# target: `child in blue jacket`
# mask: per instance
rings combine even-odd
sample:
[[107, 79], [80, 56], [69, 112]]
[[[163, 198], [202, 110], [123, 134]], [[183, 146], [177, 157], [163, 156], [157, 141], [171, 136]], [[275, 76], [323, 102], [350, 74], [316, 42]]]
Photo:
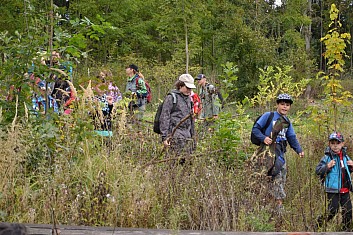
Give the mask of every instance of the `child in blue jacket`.
[[[292, 97], [286, 93], [278, 95], [276, 100], [277, 108], [275, 112], [271, 116], [271, 112], [267, 112], [262, 115], [255, 124], [252, 130], [253, 135], [262, 143], [261, 148], [265, 145], [274, 146], [276, 158], [275, 165], [269, 174], [272, 176], [271, 187], [270, 192], [275, 199], [277, 204], [277, 208], [279, 212], [283, 211], [283, 201], [286, 196], [285, 190], [284, 190], [286, 179], [287, 170], [286, 166], [285, 157], [287, 142], [290, 146], [300, 157], [304, 157], [304, 153], [297, 139], [293, 126], [288, 119], [286, 115], [287, 115], [293, 103]], [[263, 131], [268, 120], [272, 116], [271, 124]]]
[[320, 228], [324, 221], [330, 221], [338, 212], [340, 204], [342, 208], [342, 218], [343, 230], [347, 231], [351, 231], [352, 213], [352, 204], [350, 198], [350, 191], [352, 191], [352, 186], [350, 173], [353, 171], [353, 161], [346, 155], [346, 147], [344, 147], [344, 139], [341, 133], [335, 132], [329, 136], [329, 146], [325, 150], [325, 155], [316, 167], [316, 173], [326, 180], [324, 182], [325, 189], [329, 203], [328, 208], [328, 214], [325, 219], [323, 216], [319, 216], [317, 224]]

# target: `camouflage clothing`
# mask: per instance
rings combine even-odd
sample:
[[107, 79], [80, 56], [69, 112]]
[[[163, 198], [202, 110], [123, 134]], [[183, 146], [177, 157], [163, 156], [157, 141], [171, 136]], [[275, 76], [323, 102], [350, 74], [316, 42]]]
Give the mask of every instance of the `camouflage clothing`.
[[172, 137], [171, 144], [171, 150], [178, 155], [185, 153], [186, 154], [190, 154], [193, 152], [194, 148], [194, 143], [193, 139], [192, 139], [173, 138]]
[[[175, 127], [179, 124], [181, 120], [192, 112], [192, 103], [189, 97], [184, 95], [176, 90], [172, 90], [176, 95], [176, 103], [174, 108], [172, 95], [168, 95], [165, 99], [162, 110], [160, 118], [160, 127], [162, 139], [165, 140], [172, 132]], [[192, 115], [186, 120], [180, 124], [173, 137], [174, 138], [189, 139], [193, 137], [195, 132], [194, 129], [194, 121]]]
[[[195, 148], [195, 143], [193, 138], [195, 133], [194, 127], [195, 129], [192, 106], [192, 102], [189, 96], [186, 96], [176, 90], [171, 91], [176, 94], [176, 102], [177, 103], [173, 104], [173, 95], [168, 95], [165, 99], [160, 117], [160, 126], [162, 141], [166, 140], [172, 133], [175, 127], [179, 125], [175, 132], [170, 141], [170, 147], [168, 150], [168, 157], [180, 157], [179, 163], [182, 164], [186, 161], [183, 155], [190, 155]], [[189, 115], [191, 115], [182, 123], [179, 122]]]
[[270, 192], [273, 197], [278, 200], [283, 200], [286, 196], [285, 189], [284, 189], [286, 181], [286, 176], [287, 172], [286, 165], [283, 165], [279, 173], [275, 176], [272, 179]]
[[200, 93], [199, 95], [201, 99], [202, 109], [200, 118], [204, 119], [207, 118], [211, 118], [218, 115], [220, 111], [222, 99], [220, 94], [217, 90], [212, 84], [206, 83], [206, 85], [201, 87]]

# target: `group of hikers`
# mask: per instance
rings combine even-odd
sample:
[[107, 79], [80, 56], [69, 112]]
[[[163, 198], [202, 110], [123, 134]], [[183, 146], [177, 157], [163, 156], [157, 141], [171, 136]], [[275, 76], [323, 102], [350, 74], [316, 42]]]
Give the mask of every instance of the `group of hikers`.
[[[195, 120], [202, 119], [208, 129], [217, 118], [223, 105], [223, 98], [218, 88], [208, 82], [205, 74], [200, 74], [194, 79], [190, 74], [182, 74], [175, 83], [173, 88], [165, 97], [155, 118], [156, 132], [160, 135], [164, 148], [168, 150], [169, 156], [173, 155], [179, 159], [177, 164], [182, 165], [187, 161], [185, 157], [190, 155], [196, 148], [195, 133]], [[292, 97], [288, 94], [278, 94], [276, 101], [276, 111], [266, 112], [257, 119], [252, 129], [252, 136], [259, 146], [255, 155], [268, 151], [273, 160], [266, 174], [271, 178], [269, 190], [276, 202], [277, 211], [284, 211], [283, 202], [286, 196], [285, 189], [287, 166], [285, 154], [287, 150], [287, 143], [300, 157], [304, 157], [304, 152], [297, 138], [292, 124], [287, 115], [293, 103]], [[347, 155], [343, 135], [335, 131], [328, 137], [328, 146], [325, 150], [325, 154], [316, 167], [316, 174], [320, 175], [323, 180], [329, 202], [328, 207], [328, 213], [317, 218], [317, 228], [321, 227], [323, 223], [331, 220], [339, 212], [339, 206], [342, 206], [342, 224], [345, 231], [351, 230], [352, 214], [352, 206], [349, 192], [353, 190], [350, 174], [353, 170], [353, 162]], [[28, 76], [34, 81], [39, 91], [33, 97], [33, 109], [37, 114], [51, 107], [56, 113], [62, 108], [64, 114], [70, 114], [72, 110], [70, 105], [76, 98], [76, 92], [69, 80], [72, 73], [72, 69], [69, 64], [60, 64], [59, 60], [60, 56], [56, 51], [52, 53], [52, 64], [57, 66], [64, 76], [57, 76], [53, 78], [54, 83], [48, 84], [43, 80], [36, 78], [30, 70]], [[112, 76], [110, 70], [102, 70], [97, 77], [99, 82], [93, 87], [96, 99], [101, 103], [101, 111], [104, 117], [96, 127], [97, 131], [108, 132], [112, 131], [110, 117], [114, 104], [122, 99], [123, 95], [112, 80]], [[132, 98], [128, 108], [136, 113], [137, 120], [142, 120], [147, 104], [150, 100], [150, 87], [135, 64], [130, 64], [126, 69], [127, 81], [124, 95]], [[195, 79], [199, 87], [199, 92], [196, 91]], [[48, 65], [47, 61], [43, 60], [43, 63]]]
[[[41, 66], [45, 66], [50, 67], [51, 72], [47, 79], [44, 79], [45, 75], [36, 73], [36, 70], [40, 70], [32, 63], [28, 71], [24, 76], [29, 80], [32, 86], [31, 107], [28, 108], [30, 112], [36, 115], [44, 114], [50, 110], [56, 113], [70, 114], [72, 111], [73, 105], [76, 98], [76, 91], [73, 85], [70, 81], [72, 80], [72, 65], [68, 62], [62, 62], [61, 57], [59, 52], [53, 50], [49, 59], [45, 57], [41, 58]], [[15, 91], [19, 92], [21, 91], [21, 87], [16, 88], [12, 85], [9, 90], [7, 98], [8, 101], [13, 100]], [[52, 82], [47, 82], [48, 79]]]
[[[286, 159], [285, 154], [287, 150], [287, 143], [300, 157], [304, 157], [304, 152], [297, 138], [292, 124], [287, 116], [293, 102], [292, 97], [288, 94], [283, 93], [278, 95], [276, 99], [276, 111], [264, 113], [255, 123], [252, 129], [252, 135], [259, 141], [260, 145], [256, 153], [263, 152], [267, 148], [274, 157], [271, 166], [266, 173], [270, 178], [270, 193], [275, 200], [277, 205], [277, 212], [284, 213], [283, 201], [286, 197], [285, 188], [287, 169]], [[345, 231], [351, 231], [352, 216], [352, 206], [349, 192], [353, 190], [350, 173], [353, 171], [353, 162], [347, 155], [343, 135], [335, 131], [328, 137], [328, 146], [325, 150], [325, 156], [321, 159], [316, 168], [316, 173], [323, 179], [328, 201], [328, 213], [321, 215], [317, 218], [315, 230], [323, 226], [323, 223], [331, 220], [339, 212], [339, 206], [342, 206], [342, 229]], [[193, 136], [195, 135], [195, 128], [193, 115], [193, 103], [189, 98], [195, 88], [193, 77], [189, 74], [182, 74], [175, 84], [175, 89], [167, 95], [163, 103], [160, 118], [160, 133], [164, 146], [169, 148], [178, 156], [189, 154], [195, 149], [195, 144]], [[217, 91], [213, 92], [213, 86], [207, 83], [205, 75], [199, 74], [196, 79], [201, 87], [201, 105], [214, 102], [212, 99], [206, 99], [212, 94], [219, 96]], [[217, 117], [218, 111], [216, 106], [210, 105], [202, 117]], [[186, 161], [182, 157], [179, 162], [182, 164]]]
[[[273, 161], [266, 174], [270, 177], [270, 192], [276, 203], [276, 209], [280, 214], [284, 212], [283, 201], [286, 197], [285, 188], [287, 169], [286, 159], [285, 154], [287, 150], [287, 143], [300, 157], [304, 157], [304, 152], [297, 138], [292, 124], [288, 118], [287, 115], [293, 103], [292, 97], [288, 94], [284, 93], [277, 95], [276, 102], [276, 111], [264, 113], [254, 124], [252, 130], [252, 134], [259, 142], [259, 147], [255, 154], [262, 152], [268, 149]], [[353, 162], [347, 155], [343, 135], [339, 132], [335, 131], [329, 135], [328, 142], [328, 146], [325, 150], [325, 154], [316, 167], [316, 172], [323, 180], [328, 201], [328, 213], [321, 215], [317, 218], [315, 230], [323, 226], [324, 222], [330, 221], [339, 212], [339, 206], [342, 206], [342, 229], [345, 231], [351, 231], [352, 215], [352, 206], [350, 198], [350, 191], [353, 191], [350, 173], [353, 172]], [[175, 89], [167, 95], [162, 105], [160, 116], [160, 133], [164, 146], [169, 148], [178, 156], [184, 156], [191, 153], [195, 148], [195, 144], [193, 136], [195, 135], [195, 127], [193, 115], [193, 103], [190, 98], [192, 90], [196, 88], [193, 77], [189, 74], [182, 74], [175, 84]], [[206, 78], [203, 74], [199, 74], [196, 79], [201, 86], [201, 104], [204, 105], [208, 102], [207, 98], [212, 92], [212, 86], [206, 82]], [[204, 114], [212, 114], [216, 117], [214, 110], [207, 110]], [[179, 163], [184, 164], [186, 159], [181, 158]], [[213, 93], [218, 96], [217, 92]], [[211, 107], [217, 109], [217, 107]]]
[[[122, 100], [123, 96], [131, 100], [127, 106], [132, 116], [131, 120], [142, 121], [145, 113], [147, 103], [151, 102], [151, 88], [136, 64], [129, 64], [125, 70], [127, 77], [125, 92], [121, 92], [116, 84], [114, 84], [112, 73], [109, 69], [104, 69], [99, 72], [97, 79], [92, 82], [93, 100], [96, 104], [95, 106], [96, 110], [89, 113], [92, 117], [96, 132], [103, 136], [112, 136], [112, 130], [111, 115], [115, 104]], [[25, 75], [31, 82], [33, 88], [31, 98], [32, 104], [29, 110], [36, 116], [50, 112], [64, 115], [69, 114], [73, 111], [74, 101], [78, 99], [76, 90], [72, 82], [72, 68], [71, 64], [62, 60], [58, 51], [52, 51], [50, 58], [42, 56], [41, 64], [50, 67], [50, 75], [37, 74], [41, 71], [32, 64]], [[221, 108], [218, 101], [223, 102], [222, 94], [213, 85], [208, 83], [204, 74], [200, 74], [196, 77], [200, 85], [200, 94], [193, 92], [187, 95], [191, 102], [192, 100], [193, 117], [210, 121], [217, 118]], [[7, 99], [12, 101], [15, 87], [11, 86]]]

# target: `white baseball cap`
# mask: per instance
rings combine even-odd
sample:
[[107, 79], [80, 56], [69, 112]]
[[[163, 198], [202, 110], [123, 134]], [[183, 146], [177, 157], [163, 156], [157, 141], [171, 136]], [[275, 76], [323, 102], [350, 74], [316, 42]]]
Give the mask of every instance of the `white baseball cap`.
[[179, 77], [179, 81], [181, 81], [185, 83], [185, 86], [191, 89], [195, 89], [197, 87], [194, 84], [194, 78], [189, 74], [183, 74]]

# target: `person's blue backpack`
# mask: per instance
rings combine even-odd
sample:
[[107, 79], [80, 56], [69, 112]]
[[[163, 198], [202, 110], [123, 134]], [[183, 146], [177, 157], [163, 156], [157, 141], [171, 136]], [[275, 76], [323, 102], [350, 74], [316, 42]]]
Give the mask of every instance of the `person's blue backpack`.
[[[261, 130], [262, 133], [266, 132], [265, 131], [269, 126], [270, 125], [274, 115], [274, 112], [271, 112], [267, 120], [265, 125]], [[254, 132], [251, 132], [251, 136], [250, 138], [252, 143], [258, 146], [262, 145], [261, 144], [261, 141], [258, 139], [256, 137], [253, 133]], [[258, 116], [253, 125], [253, 127], [254, 127], [256, 123], [260, 118], [263, 115], [259, 115], [261, 116]]]

